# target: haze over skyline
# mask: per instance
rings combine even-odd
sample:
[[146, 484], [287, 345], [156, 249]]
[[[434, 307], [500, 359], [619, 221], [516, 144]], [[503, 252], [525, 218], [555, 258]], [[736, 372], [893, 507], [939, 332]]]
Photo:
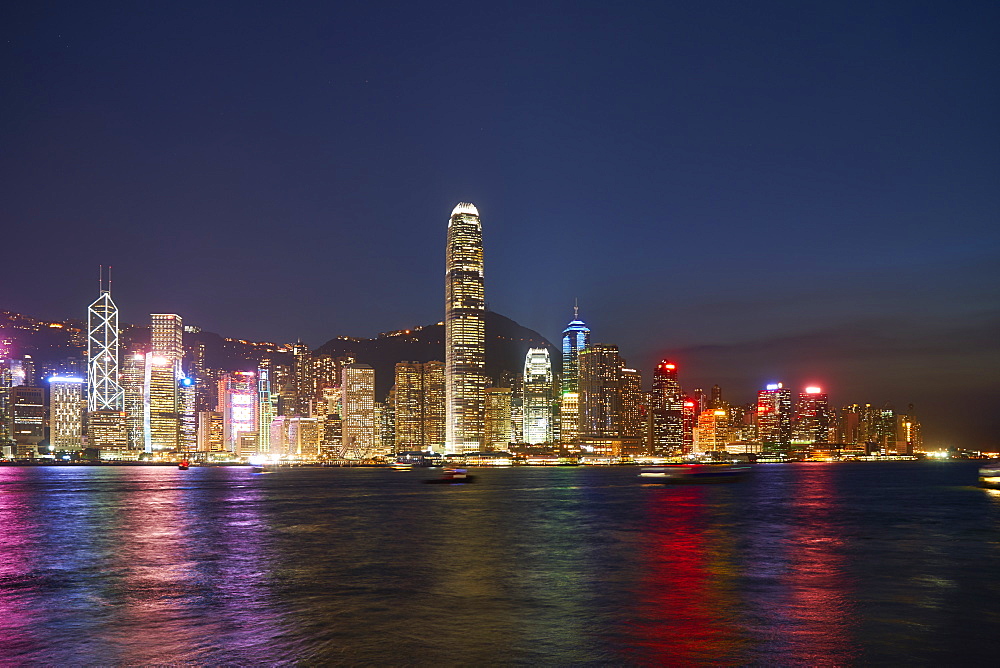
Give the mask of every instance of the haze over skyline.
[[728, 398], [745, 403], [765, 382], [824, 386], [837, 406], [848, 401], [915, 403], [930, 443], [996, 444], [1000, 263], [1000, 134], [996, 124], [1000, 10], [996, 4], [839, 3], [835, 6], [717, 2], [694, 6], [639, 2], [624, 10], [599, 3], [548, 3], [477, 9], [459, 3], [258, 5], [177, 3], [155, 8], [104, 3], [24, 5], [11, 9], [4, 29], [6, 107], [0, 125], [0, 213], [8, 252], [1, 308], [45, 318], [83, 317], [97, 292], [97, 264], [111, 264], [122, 321], [143, 324], [151, 312], [174, 312], [209, 331], [256, 340], [303, 340], [315, 347], [337, 335], [363, 337], [442, 320], [447, 215], [460, 200], [476, 204], [483, 222], [488, 307], [557, 341], [577, 297], [595, 342], [615, 344], [646, 379], [661, 356], [678, 360], [684, 388], [722, 386]]

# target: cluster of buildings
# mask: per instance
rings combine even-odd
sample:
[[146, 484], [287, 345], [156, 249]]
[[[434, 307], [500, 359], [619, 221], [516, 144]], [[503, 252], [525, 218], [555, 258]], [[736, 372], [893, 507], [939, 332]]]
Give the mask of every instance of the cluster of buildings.
[[920, 427], [911, 407], [902, 415], [887, 405], [853, 404], [834, 410], [822, 388], [808, 386], [797, 393], [777, 382], [760, 390], [754, 403], [734, 405], [724, 400], [720, 386], [685, 391], [680, 384], [677, 362], [663, 360], [653, 369], [648, 387], [640, 370], [629, 367], [615, 345], [591, 342], [591, 332], [577, 312], [562, 333], [560, 373], [546, 347], [526, 349], [523, 367], [491, 379], [486, 373], [486, 311], [481, 220], [474, 204], [460, 203], [448, 218], [443, 361], [399, 361], [395, 366], [393, 387], [383, 401], [376, 400], [375, 368], [346, 356], [316, 355], [302, 343], [279, 347], [268, 344], [239, 372], [207, 367], [204, 346], [184, 337], [199, 330], [185, 326], [179, 314], [151, 314], [148, 342], [122, 347], [116, 306], [102, 278], [99, 297], [89, 306], [87, 323], [74, 330], [79, 353], [40, 370], [29, 356], [5, 354], [0, 362], [0, 445], [5, 459], [92, 457], [111, 460], [168, 457], [223, 461], [263, 458], [305, 462], [370, 460], [404, 452], [430, 452], [474, 457], [481, 453], [576, 454], [615, 460], [715, 454], [774, 456], [912, 455], [922, 450]]

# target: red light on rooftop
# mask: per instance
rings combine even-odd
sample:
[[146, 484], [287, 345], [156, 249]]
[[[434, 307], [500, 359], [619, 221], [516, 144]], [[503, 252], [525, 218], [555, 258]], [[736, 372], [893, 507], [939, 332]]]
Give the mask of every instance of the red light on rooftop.
[[805, 388], [805, 393], [810, 394], [818, 394], [822, 393], [822, 389], [819, 387], [814, 386], [810, 386]]

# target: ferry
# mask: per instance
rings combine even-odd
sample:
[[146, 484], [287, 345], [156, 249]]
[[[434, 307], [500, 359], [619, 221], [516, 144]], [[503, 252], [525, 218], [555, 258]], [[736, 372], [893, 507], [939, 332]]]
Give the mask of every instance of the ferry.
[[743, 466], [719, 464], [681, 464], [642, 468], [639, 476], [643, 482], [650, 483], [673, 484], [706, 484], [733, 483], [742, 480], [750, 470], [750, 466]]
[[978, 471], [978, 477], [980, 486], [992, 489], [1000, 489], [1000, 459], [993, 459], [981, 465]]
[[475, 476], [467, 473], [467, 469], [461, 468], [446, 468], [442, 473], [441, 477], [437, 478], [424, 480], [424, 483], [431, 484], [463, 484], [475, 482]]

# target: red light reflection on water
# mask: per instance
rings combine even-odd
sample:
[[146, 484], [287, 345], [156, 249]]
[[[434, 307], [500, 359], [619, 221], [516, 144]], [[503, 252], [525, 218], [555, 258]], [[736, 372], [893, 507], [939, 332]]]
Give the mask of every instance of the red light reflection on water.
[[723, 662], [738, 649], [741, 640], [728, 615], [734, 606], [726, 581], [730, 570], [722, 546], [705, 531], [711, 524], [705, 496], [716, 491], [693, 486], [658, 490], [652, 495], [646, 511], [649, 520], [647, 540], [643, 542], [642, 562], [646, 571], [638, 583], [636, 621], [627, 631], [638, 655], [630, 658], [641, 662], [668, 665], [685, 665]]
[[790, 539], [790, 562], [787, 582], [789, 593], [785, 612], [791, 623], [786, 628], [793, 661], [816, 665], [845, 665], [855, 657], [850, 635], [852, 610], [846, 590], [848, 583], [842, 568], [843, 557], [840, 552], [846, 537], [839, 535], [835, 524], [837, 509], [834, 465], [809, 464], [799, 466], [791, 499], [794, 511]]

